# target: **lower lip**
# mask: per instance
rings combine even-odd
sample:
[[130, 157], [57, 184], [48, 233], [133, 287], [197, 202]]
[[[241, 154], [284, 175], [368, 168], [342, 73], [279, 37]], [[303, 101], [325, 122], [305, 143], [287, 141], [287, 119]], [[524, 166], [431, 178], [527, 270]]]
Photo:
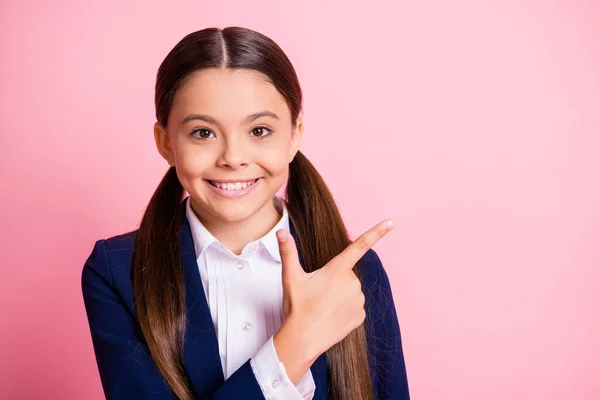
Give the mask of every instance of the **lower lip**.
[[214, 186], [207, 180], [204, 180], [207, 184], [212, 190], [215, 193], [225, 198], [239, 198], [245, 196], [251, 192], [255, 189], [257, 185], [259, 185], [263, 178], [259, 178], [255, 183], [243, 189], [235, 190], [226, 190], [218, 188]]

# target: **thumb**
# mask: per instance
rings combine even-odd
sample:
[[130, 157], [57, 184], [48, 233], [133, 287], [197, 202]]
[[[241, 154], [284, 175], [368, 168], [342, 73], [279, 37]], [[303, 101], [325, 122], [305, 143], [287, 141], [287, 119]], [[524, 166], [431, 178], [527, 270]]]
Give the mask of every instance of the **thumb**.
[[276, 232], [282, 264], [282, 280], [284, 287], [288, 283], [297, 281], [304, 273], [299, 261], [298, 254], [295, 242], [289, 232], [284, 229], [281, 229]]

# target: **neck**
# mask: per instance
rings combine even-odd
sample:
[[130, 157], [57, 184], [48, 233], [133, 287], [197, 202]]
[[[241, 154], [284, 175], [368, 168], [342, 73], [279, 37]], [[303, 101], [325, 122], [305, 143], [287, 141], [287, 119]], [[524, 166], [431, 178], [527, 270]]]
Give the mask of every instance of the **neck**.
[[221, 220], [217, 218], [206, 218], [199, 207], [190, 196], [191, 207], [198, 218], [208, 231], [228, 249], [236, 255], [240, 255], [243, 249], [247, 244], [260, 238], [266, 234], [278, 223], [282, 216], [275, 203], [275, 199], [268, 202], [260, 209], [249, 217], [241, 221], [235, 222], [229, 222]]

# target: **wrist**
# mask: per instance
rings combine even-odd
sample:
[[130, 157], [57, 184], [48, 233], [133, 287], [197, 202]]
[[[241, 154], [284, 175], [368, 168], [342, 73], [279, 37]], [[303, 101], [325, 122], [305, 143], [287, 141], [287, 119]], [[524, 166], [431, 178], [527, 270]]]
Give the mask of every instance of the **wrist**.
[[304, 331], [300, 325], [295, 323], [292, 319], [286, 318], [280, 329], [276, 333], [273, 338], [273, 343], [280, 362], [282, 362], [291, 380], [296, 384], [311, 366], [320, 354], [312, 348], [313, 341]]

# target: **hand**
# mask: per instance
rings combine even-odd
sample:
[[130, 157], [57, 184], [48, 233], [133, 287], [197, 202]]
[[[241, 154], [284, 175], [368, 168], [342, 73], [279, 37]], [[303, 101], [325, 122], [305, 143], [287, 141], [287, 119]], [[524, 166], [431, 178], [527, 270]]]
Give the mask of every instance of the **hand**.
[[365, 299], [360, 282], [352, 268], [360, 259], [376, 242], [390, 231], [394, 223], [386, 219], [364, 233], [323, 267], [313, 272], [306, 273], [300, 264], [295, 243], [290, 234], [284, 230], [277, 230], [280, 254], [282, 259], [282, 276], [284, 321], [281, 328], [274, 336], [274, 343], [279, 359], [283, 362], [289, 377], [295, 385], [318, 356], [343, 339], [352, 331], [361, 325], [367, 315], [364, 308]]

